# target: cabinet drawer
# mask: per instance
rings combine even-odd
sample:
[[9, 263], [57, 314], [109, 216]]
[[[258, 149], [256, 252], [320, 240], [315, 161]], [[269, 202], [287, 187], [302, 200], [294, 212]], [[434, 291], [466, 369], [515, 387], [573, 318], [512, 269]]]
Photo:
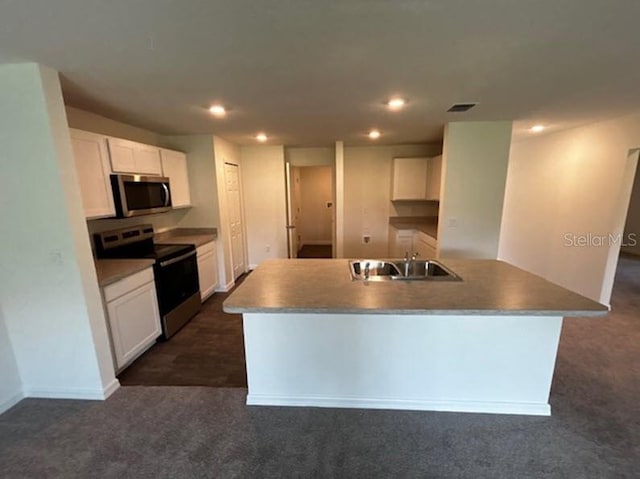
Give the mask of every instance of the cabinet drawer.
[[147, 283], [154, 281], [153, 268], [151, 267], [127, 277], [115, 283], [109, 285], [103, 288], [105, 301], [109, 302]]
[[210, 252], [215, 251], [216, 247], [215, 241], [211, 241], [211, 242], [205, 244], [198, 247], [197, 248], [197, 253], [198, 257], [205, 255]]

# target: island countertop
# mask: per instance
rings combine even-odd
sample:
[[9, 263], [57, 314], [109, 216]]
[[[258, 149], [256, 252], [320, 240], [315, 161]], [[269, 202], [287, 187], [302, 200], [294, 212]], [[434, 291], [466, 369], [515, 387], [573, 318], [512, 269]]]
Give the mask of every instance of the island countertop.
[[262, 262], [224, 302], [224, 311], [231, 313], [312, 313], [433, 315], [512, 315], [561, 316], [600, 316], [608, 313], [608, 307], [504, 262], [496, 260], [438, 260], [461, 277], [463, 281], [397, 281], [371, 282], [351, 279], [347, 259], [275, 259]]

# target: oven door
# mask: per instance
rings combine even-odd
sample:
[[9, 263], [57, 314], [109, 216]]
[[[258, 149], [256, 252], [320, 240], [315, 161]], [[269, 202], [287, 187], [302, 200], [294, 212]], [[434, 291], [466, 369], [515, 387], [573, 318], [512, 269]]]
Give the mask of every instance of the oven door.
[[169, 182], [169, 178], [163, 177], [144, 176], [136, 175], [112, 175], [111, 178], [118, 217], [128, 217], [168, 211], [171, 209], [171, 198]]
[[199, 286], [197, 264], [196, 249], [172, 258], [162, 260], [156, 263], [155, 267], [156, 271], [156, 289], [157, 289], [160, 312], [163, 317], [189, 299], [197, 293], [199, 294]]

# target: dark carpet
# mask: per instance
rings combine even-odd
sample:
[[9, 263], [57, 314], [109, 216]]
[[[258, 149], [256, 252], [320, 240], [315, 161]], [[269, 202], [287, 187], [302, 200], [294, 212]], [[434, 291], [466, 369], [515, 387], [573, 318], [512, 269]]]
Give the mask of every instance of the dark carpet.
[[[155, 344], [129, 367], [118, 376], [122, 386], [140, 385], [149, 386], [180, 386], [247, 387], [242, 324], [242, 316], [238, 314], [227, 314], [222, 311], [222, 303], [230, 293], [216, 293], [203, 304], [199, 313], [168, 341]], [[235, 281], [237, 286], [245, 279], [246, 274]]]
[[640, 262], [622, 258], [612, 303], [614, 312], [605, 319], [572, 318], [565, 320], [552, 393], [553, 417], [535, 417], [475, 414], [298, 408], [246, 407], [244, 389], [189, 387], [122, 387], [106, 402], [63, 401], [27, 399], [0, 417], [0, 476], [10, 478], [432, 478], [636, 478], [640, 476]]
[[297, 258], [332, 258], [332, 245], [303, 245], [301, 249], [297, 252]]

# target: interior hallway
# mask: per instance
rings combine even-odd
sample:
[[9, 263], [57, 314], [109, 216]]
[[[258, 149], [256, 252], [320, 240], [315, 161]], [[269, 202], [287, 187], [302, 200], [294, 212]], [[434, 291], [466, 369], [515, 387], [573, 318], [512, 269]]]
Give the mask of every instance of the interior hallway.
[[297, 254], [297, 258], [332, 258], [332, 245], [304, 245]]
[[400, 411], [257, 407], [245, 407], [245, 389], [193, 387], [123, 387], [105, 402], [26, 399], [0, 417], [0, 462], [3, 477], [40, 478], [100, 477], [105, 478], [323, 477], [552, 478], [635, 478], [640, 465], [640, 347], [640, 259], [622, 257], [612, 299], [613, 312], [605, 318], [568, 318], [564, 323], [551, 397], [553, 416], [543, 417]]

